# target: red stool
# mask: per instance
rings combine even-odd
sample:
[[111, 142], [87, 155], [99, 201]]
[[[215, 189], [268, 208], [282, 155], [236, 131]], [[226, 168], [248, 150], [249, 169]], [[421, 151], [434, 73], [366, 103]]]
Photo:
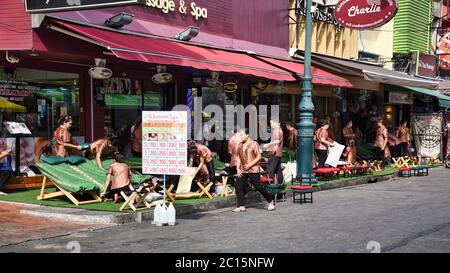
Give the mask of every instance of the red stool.
[[401, 177], [411, 177], [411, 172], [412, 168], [408, 167], [403, 167], [405, 168], [400, 168], [399, 171], [398, 175]]

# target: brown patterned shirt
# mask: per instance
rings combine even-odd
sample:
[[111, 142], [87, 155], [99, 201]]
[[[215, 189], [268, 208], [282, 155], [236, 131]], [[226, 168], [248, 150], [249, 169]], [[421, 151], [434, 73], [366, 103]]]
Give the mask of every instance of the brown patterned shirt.
[[260, 171], [260, 166], [259, 162], [246, 171], [243, 170], [243, 166], [248, 164], [255, 160], [257, 157], [261, 155], [261, 149], [258, 143], [257, 142], [252, 140], [247, 144], [241, 143], [238, 148], [238, 157], [240, 161], [240, 170], [244, 173], [259, 173]]
[[56, 142], [55, 145], [53, 155], [58, 156], [64, 157], [69, 156], [69, 150], [64, 147], [64, 143], [71, 143], [72, 141], [72, 137], [69, 131], [65, 128], [61, 126], [55, 130], [55, 131], [53, 136]]

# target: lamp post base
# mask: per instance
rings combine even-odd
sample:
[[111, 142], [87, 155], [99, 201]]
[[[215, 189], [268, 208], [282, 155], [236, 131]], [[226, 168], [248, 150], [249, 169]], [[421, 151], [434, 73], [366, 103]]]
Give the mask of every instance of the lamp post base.
[[312, 175], [311, 177], [309, 174], [301, 174], [297, 177], [300, 177], [302, 183], [304, 182], [312, 184], [318, 184], [318, 181], [316, 177]]

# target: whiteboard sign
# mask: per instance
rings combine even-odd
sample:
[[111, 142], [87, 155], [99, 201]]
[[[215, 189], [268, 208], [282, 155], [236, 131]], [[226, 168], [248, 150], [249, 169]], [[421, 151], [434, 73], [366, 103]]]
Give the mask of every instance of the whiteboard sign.
[[328, 156], [326, 161], [325, 164], [336, 168], [340, 160], [340, 158], [344, 150], [345, 146], [340, 144], [336, 142], [333, 143], [336, 144], [332, 147], [330, 147]]
[[143, 111], [142, 116], [142, 145], [143, 149], [142, 160], [142, 169], [144, 174], [186, 175], [188, 171], [187, 162], [187, 111]]

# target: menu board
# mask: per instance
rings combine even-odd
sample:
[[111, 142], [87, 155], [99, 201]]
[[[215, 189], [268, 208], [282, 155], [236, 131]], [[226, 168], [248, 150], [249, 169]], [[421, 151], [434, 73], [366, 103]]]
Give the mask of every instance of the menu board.
[[4, 124], [10, 134], [15, 135], [22, 135], [20, 134], [27, 135], [31, 135], [31, 132], [27, 127], [25, 123], [13, 122], [4, 122]]
[[143, 149], [142, 160], [142, 169], [144, 174], [186, 175], [188, 171], [187, 162], [187, 111], [142, 111], [142, 145]]

